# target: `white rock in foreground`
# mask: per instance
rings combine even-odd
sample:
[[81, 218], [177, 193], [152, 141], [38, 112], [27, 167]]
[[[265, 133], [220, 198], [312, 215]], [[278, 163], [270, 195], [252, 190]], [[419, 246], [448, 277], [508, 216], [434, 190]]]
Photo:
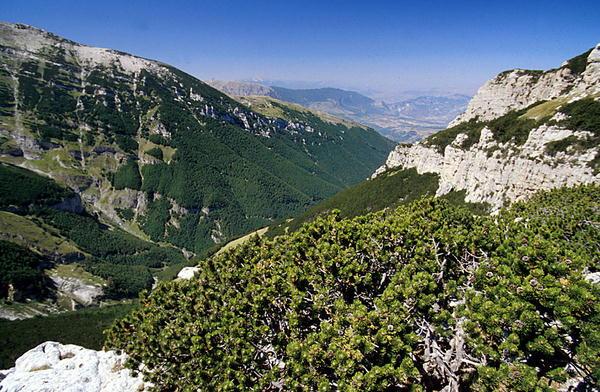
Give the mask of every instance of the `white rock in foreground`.
[[89, 392], [145, 391], [146, 387], [141, 376], [133, 377], [130, 370], [123, 366], [126, 359], [126, 354], [117, 355], [114, 351], [96, 351], [73, 345], [64, 345], [57, 342], [45, 342], [30, 350], [17, 359], [14, 368], [0, 371], [0, 391], [7, 392], [27, 391], [32, 392]]
[[193, 278], [198, 272], [199, 274], [199, 268], [197, 267], [185, 267], [177, 274], [177, 278], [180, 279], [188, 280]]

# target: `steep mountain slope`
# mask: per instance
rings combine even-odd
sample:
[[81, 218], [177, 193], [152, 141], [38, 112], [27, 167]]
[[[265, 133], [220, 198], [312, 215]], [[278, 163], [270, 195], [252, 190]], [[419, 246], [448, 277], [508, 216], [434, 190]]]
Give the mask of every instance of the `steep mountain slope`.
[[581, 183], [600, 183], [600, 44], [593, 49], [564, 63], [560, 68], [544, 72], [517, 70], [504, 72], [484, 85], [470, 103], [466, 112], [453, 121], [453, 126], [414, 145], [401, 144], [390, 154], [385, 165], [377, 170], [376, 175], [392, 168], [416, 168], [418, 173], [436, 173], [440, 179], [437, 195], [443, 195], [453, 190], [466, 192], [466, 201], [490, 203], [495, 210], [512, 201], [526, 198], [536, 191]]
[[600, 93], [600, 87], [598, 79], [600, 72], [600, 50], [596, 47], [566, 61], [558, 68], [545, 71], [516, 69], [503, 72], [483, 85], [478, 91], [469, 104], [465, 112], [456, 118], [450, 125], [451, 127], [460, 123], [476, 118], [482, 121], [490, 120], [501, 116], [513, 110], [519, 110], [542, 101], [553, 100], [561, 97], [571, 99], [584, 96], [596, 95]]
[[266, 86], [258, 83], [246, 82], [212, 80], [207, 83], [233, 97], [258, 95], [271, 97], [276, 99], [301, 105], [308, 108], [371, 126], [387, 137], [397, 141], [413, 141], [418, 140], [438, 130], [444, 129], [450, 121], [465, 109], [469, 97], [461, 95], [439, 96], [423, 96], [392, 103], [378, 102], [357, 92], [333, 88], [293, 89], [274, 86]]
[[186, 261], [180, 250], [170, 246], [161, 246], [138, 238], [118, 228], [110, 228], [98, 220], [97, 216], [86, 213], [77, 194], [52, 180], [25, 169], [0, 163], [0, 318], [15, 319], [24, 318], [98, 304], [102, 300], [117, 300], [134, 297], [142, 290], [151, 288], [155, 277], [170, 265], [183, 265]]
[[[386, 171], [377, 177], [365, 181], [339, 192], [333, 196], [313, 206], [303, 213], [293, 218], [276, 224], [269, 228], [266, 236], [273, 237], [288, 232], [298, 230], [302, 225], [315, 219], [319, 216], [328, 214], [336, 210], [342, 218], [359, 216], [383, 210], [389, 210], [411, 202], [422, 197], [435, 195], [439, 184], [439, 176], [434, 173], [426, 173], [420, 174], [413, 168], [408, 169], [394, 168]], [[464, 202], [465, 192], [452, 191], [442, 196], [453, 205], [466, 207], [475, 214], [488, 214], [490, 206], [484, 203], [468, 203]]]
[[202, 253], [219, 243], [270, 222], [299, 212], [315, 202], [367, 177], [385, 158], [394, 144], [373, 131], [328, 123], [301, 113], [295, 121], [261, 115], [187, 74], [165, 64], [106, 49], [87, 47], [28, 26], [2, 23], [0, 30], [0, 160], [44, 174], [76, 191], [87, 209], [100, 213], [107, 222], [145, 239], [169, 242], [194, 253]]

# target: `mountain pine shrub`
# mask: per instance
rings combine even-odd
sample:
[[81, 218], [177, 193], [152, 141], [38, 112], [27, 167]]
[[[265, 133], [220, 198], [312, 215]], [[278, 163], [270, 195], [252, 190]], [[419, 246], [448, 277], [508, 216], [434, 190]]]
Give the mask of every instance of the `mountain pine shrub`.
[[600, 269], [600, 194], [598, 186], [581, 186], [538, 194], [527, 203], [519, 203], [495, 216], [476, 217], [463, 208], [451, 206], [447, 200], [425, 198], [389, 213], [380, 212], [345, 220], [334, 212], [305, 225], [298, 231], [271, 239], [259, 238], [202, 262], [201, 273], [191, 280], [161, 283], [150, 293], [141, 297], [141, 307], [107, 330], [107, 346], [130, 354], [130, 365], [137, 369], [143, 363], [145, 376], [159, 390], [339, 390], [343, 391], [424, 390], [540, 391], [556, 389], [562, 382], [577, 378], [591, 389], [600, 379], [600, 286], [591, 282], [588, 275]]

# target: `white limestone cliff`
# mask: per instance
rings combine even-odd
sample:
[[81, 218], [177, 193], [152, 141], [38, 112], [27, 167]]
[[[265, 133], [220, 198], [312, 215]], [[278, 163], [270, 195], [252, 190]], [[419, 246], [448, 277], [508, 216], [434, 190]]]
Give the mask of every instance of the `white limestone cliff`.
[[587, 55], [587, 64], [584, 71], [579, 74], [574, 73], [566, 63], [559, 68], [543, 72], [523, 70], [518, 69], [501, 73], [484, 84], [470, 102], [465, 112], [450, 123], [450, 127], [477, 117], [481, 120], [489, 120], [500, 116], [512, 110], [518, 110], [540, 101], [553, 99], [559, 97], [565, 97], [568, 101], [591, 95], [600, 94], [600, 43]]
[[460, 148], [460, 135], [454, 143], [446, 147], [443, 153], [438, 152], [435, 148], [421, 144], [411, 146], [401, 145], [391, 152], [385, 164], [376, 171], [377, 175], [388, 169], [400, 167], [407, 168], [415, 168], [419, 174], [426, 173], [437, 173], [440, 177], [437, 195], [443, 195], [453, 190], [466, 190], [465, 201], [489, 203], [495, 211], [509, 202], [524, 199], [538, 191], [584, 183], [600, 182], [600, 175], [594, 173], [587, 163], [593, 160], [599, 149], [594, 149], [570, 154], [560, 153], [553, 157], [545, 156], [544, 151], [545, 144], [575, 134], [572, 131], [544, 125], [531, 132], [526, 143], [516, 150], [505, 145], [496, 150], [490, 155], [488, 151], [499, 144], [492, 139], [491, 131], [487, 128], [483, 128], [479, 142], [467, 150]]
[[525, 199], [537, 191], [585, 183], [600, 183], [600, 172], [595, 174], [592, 163], [599, 153], [600, 145], [583, 148], [570, 148], [552, 155], [546, 152], [548, 143], [562, 140], [568, 137], [583, 139], [593, 136], [586, 132], [577, 132], [560, 126], [560, 121], [567, 117], [559, 111], [562, 105], [585, 97], [598, 100], [600, 93], [600, 43], [589, 54], [583, 71], [576, 75], [566, 64], [555, 70], [535, 72], [519, 70], [505, 72], [485, 84], [471, 101], [465, 113], [457, 117], [451, 126], [474, 119], [485, 121], [497, 118], [513, 110], [519, 110], [541, 101], [552, 100], [553, 119], [531, 130], [525, 143], [521, 145], [498, 142], [488, 127], [483, 128], [478, 141], [471, 146], [463, 146], [467, 134], [458, 134], [452, 142], [441, 151], [434, 145], [425, 141], [412, 145], [399, 145], [390, 154], [385, 164], [376, 171], [373, 176], [394, 168], [415, 168], [418, 173], [435, 173], [439, 175], [439, 186], [436, 195], [443, 195], [453, 190], [466, 192], [465, 201], [488, 203], [496, 210], [513, 201]]
[[30, 350], [16, 360], [15, 367], [7, 370], [0, 370], [0, 391], [7, 392], [27, 391], [32, 392], [52, 392], [56, 391], [67, 392], [89, 392], [144, 391], [150, 386], [142, 380], [142, 375], [133, 376], [130, 370], [124, 367], [126, 354], [117, 354], [112, 351], [99, 351], [91, 350], [75, 345], [65, 345], [55, 342], [45, 342]]

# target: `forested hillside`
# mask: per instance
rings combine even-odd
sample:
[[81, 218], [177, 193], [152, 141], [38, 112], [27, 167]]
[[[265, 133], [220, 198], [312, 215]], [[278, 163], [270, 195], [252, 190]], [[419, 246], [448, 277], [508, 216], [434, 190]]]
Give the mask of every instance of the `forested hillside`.
[[[268, 235], [272, 237], [287, 231], [294, 231], [298, 229], [305, 223], [315, 219], [319, 216], [338, 210], [341, 217], [346, 218], [389, 209], [393, 209], [400, 205], [407, 204], [425, 196], [435, 196], [439, 183], [439, 175], [432, 173], [419, 174], [415, 169], [392, 169], [376, 177], [365, 181], [339, 192], [333, 196], [313, 206], [303, 213], [295, 217], [276, 224], [270, 227]], [[452, 191], [442, 197], [447, 200], [453, 205], [464, 206], [475, 214], [485, 214], [490, 212], [490, 206], [484, 203], [468, 203], [464, 202], [465, 192]]]
[[259, 114], [182, 71], [161, 63], [106, 49], [87, 47], [28, 26], [2, 23], [0, 29], [0, 160], [46, 174], [79, 194], [86, 208], [101, 214], [109, 223], [142, 238], [170, 243], [197, 254], [205, 254], [228, 239], [300, 212], [320, 200], [369, 176], [384, 160], [394, 144], [373, 130], [346, 124], [338, 124], [289, 109], [285, 119]]
[[88, 272], [105, 279], [108, 283], [104, 289], [104, 297], [114, 299], [134, 297], [143, 289], [151, 288], [154, 274], [170, 265], [184, 263], [185, 259], [179, 250], [173, 247], [157, 245], [134, 236], [120, 229], [111, 229], [96, 217], [85, 212], [74, 192], [61, 186], [54, 181], [24, 169], [0, 163], [0, 209], [2, 228], [0, 235], [1, 248], [0, 255], [0, 298], [8, 298], [11, 290], [13, 299], [22, 301], [26, 298], [45, 299], [53, 287], [43, 270], [51, 269], [54, 264], [79, 262]]

